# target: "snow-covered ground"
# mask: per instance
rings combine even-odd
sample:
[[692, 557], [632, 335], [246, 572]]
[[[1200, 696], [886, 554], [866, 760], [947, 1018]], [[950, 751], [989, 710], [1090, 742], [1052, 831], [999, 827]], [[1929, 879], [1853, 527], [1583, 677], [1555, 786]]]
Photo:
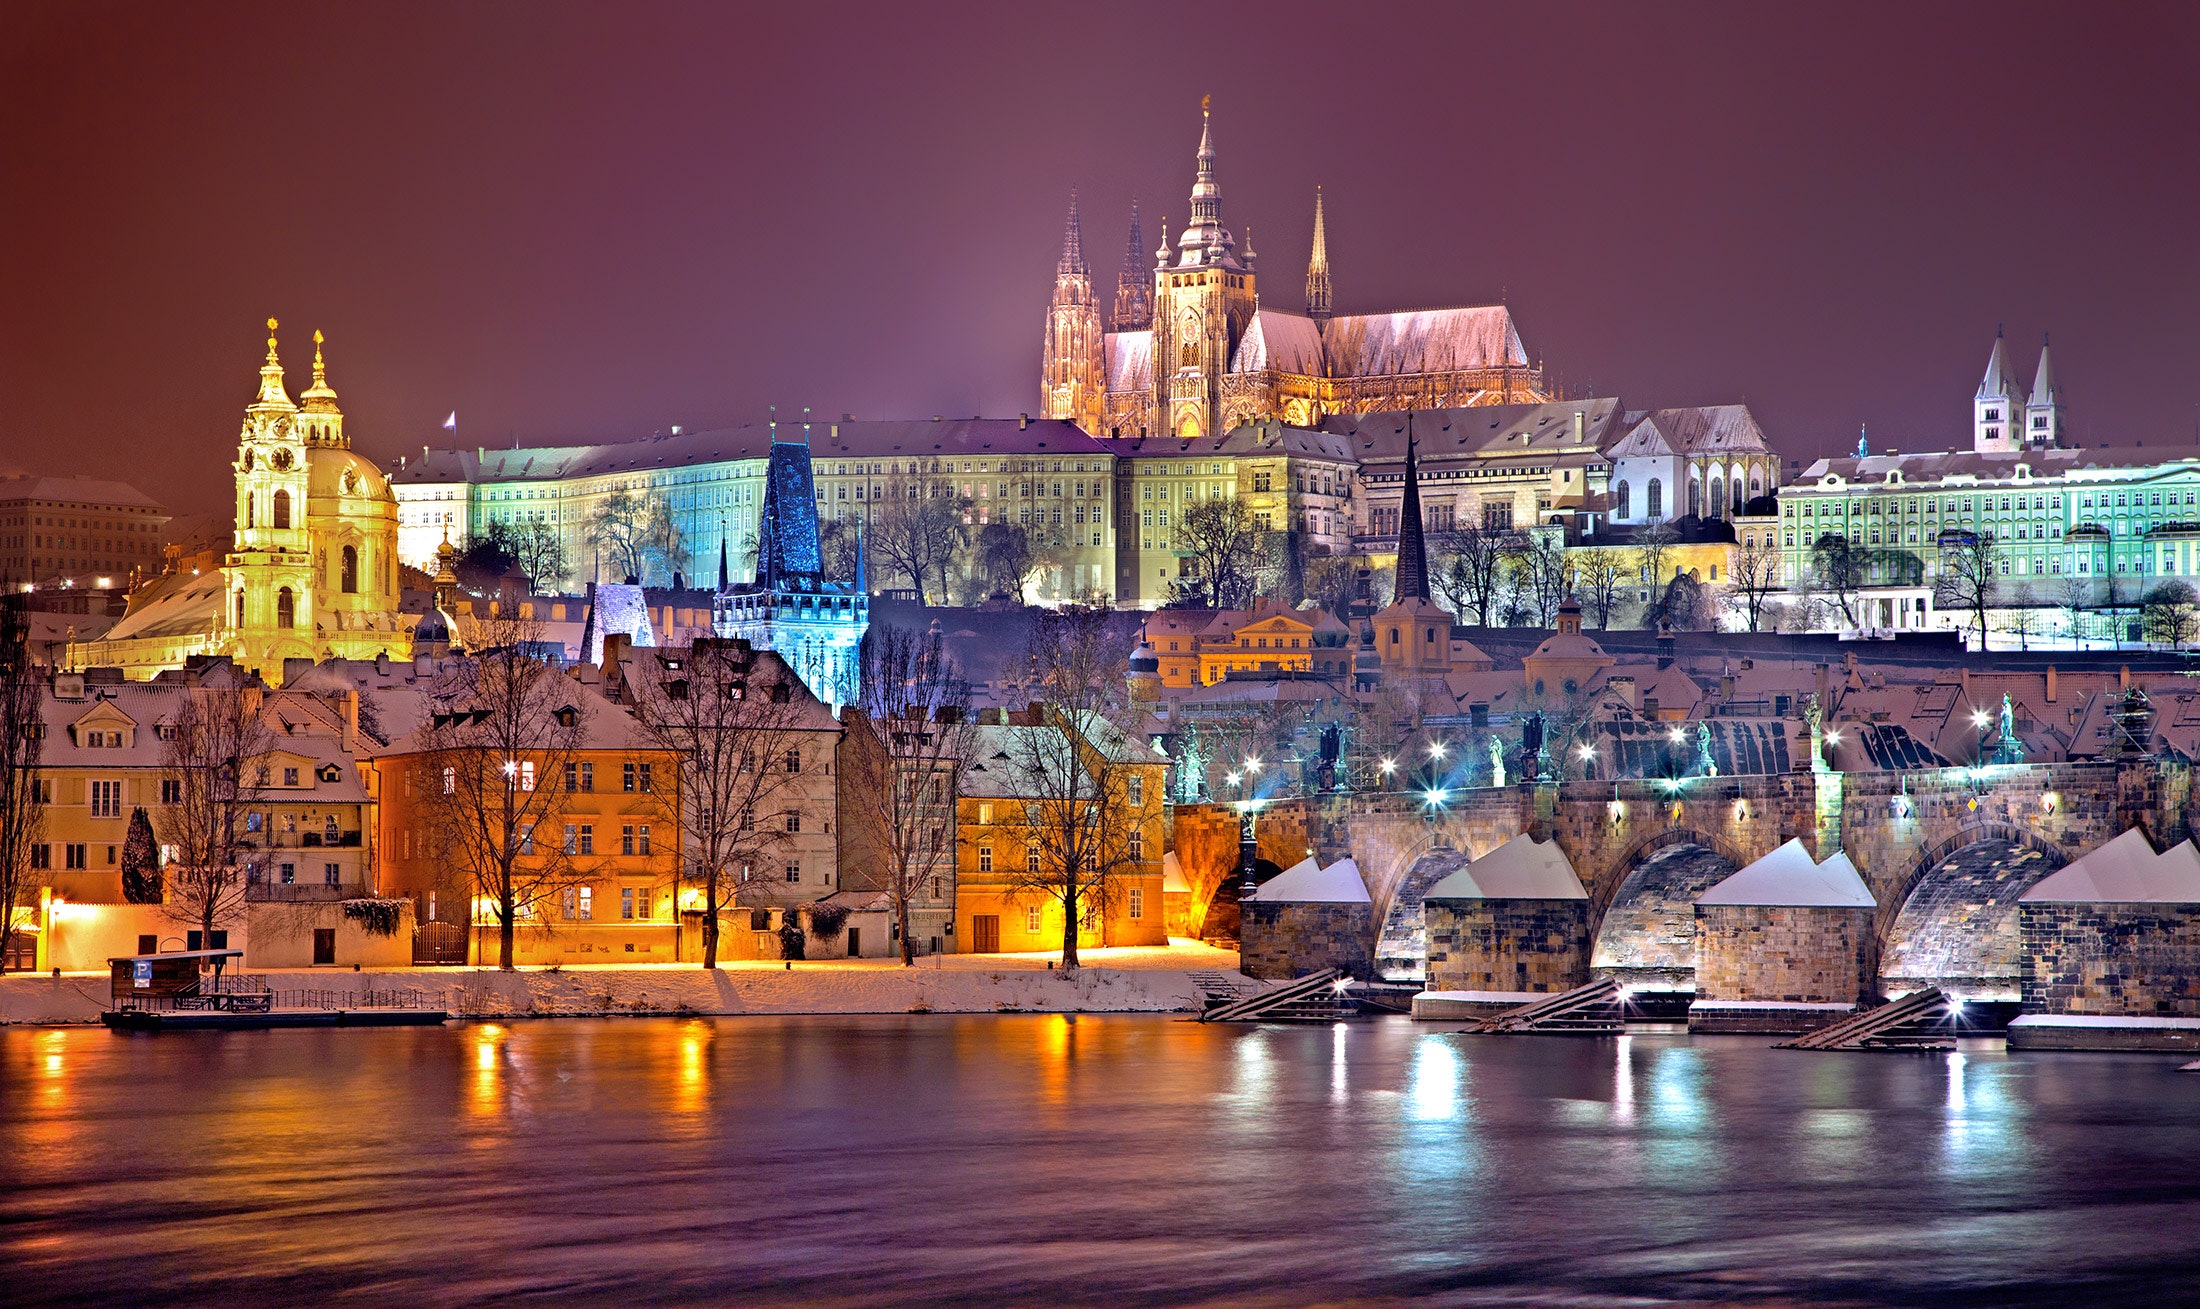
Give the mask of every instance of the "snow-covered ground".
[[[1052, 954], [932, 956], [909, 969], [892, 960], [839, 960], [810, 963], [733, 963], [709, 973], [692, 965], [534, 969], [511, 973], [463, 968], [268, 971], [267, 983], [274, 990], [420, 991], [422, 1003], [472, 1017], [544, 1017], [686, 1013], [716, 1015], [828, 1013], [1147, 1012], [1195, 1011], [1201, 994], [1187, 974], [1195, 970], [1236, 974], [1237, 954], [1185, 941], [1169, 946], [1083, 950], [1084, 967], [1071, 971], [1048, 968]], [[60, 977], [0, 976], [0, 1023], [95, 1022], [109, 997], [109, 980], [104, 974], [71, 974]]]

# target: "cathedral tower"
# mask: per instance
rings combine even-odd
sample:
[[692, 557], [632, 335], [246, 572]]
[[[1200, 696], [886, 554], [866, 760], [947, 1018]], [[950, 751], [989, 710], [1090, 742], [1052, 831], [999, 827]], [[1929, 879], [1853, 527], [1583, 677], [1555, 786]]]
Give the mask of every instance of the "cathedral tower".
[[1201, 436], [1226, 430], [1221, 386], [1235, 350], [1257, 308], [1253, 274], [1238, 253], [1233, 236], [1222, 226], [1209, 105], [1203, 100], [1203, 129], [1191, 202], [1192, 217], [1178, 239], [1174, 263], [1169, 262], [1166, 244], [1156, 269], [1152, 349], [1153, 411], [1166, 431], [1181, 436]]
[[1137, 201], [1134, 196], [1132, 203], [1128, 243], [1119, 277], [1113, 313], [1113, 329], [1118, 332], [1144, 330], [1150, 327], [1152, 318], [1152, 284], [1144, 263], [1145, 253]]
[[2016, 398], [2013, 378], [2007, 363], [2003, 336], [1998, 329], [1986, 371], [1974, 400], [1974, 448], [1977, 453], [2004, 453], [2014, 451], [2020, 447], [2019, 425], [2022, 420]]
[[1043, 361], [1041, 411], [1047, 418], [1071, 420], [1089, 432], [1100, 428], [1104, 406], [1105, 380], [1102, 359], [1102, 330], [1088, 266], [1083, 256], [1077, 202], [1073, 192], [1054, 291], [1049, 305]]
[[2024, 443], [2029, 447], [2054, 448], [2058, 447], [2064, 424], [2063, 400], [2059, 384], [2054, 379], [2047, 340], [2043, 335], [2043, 345], [2031, 394], [2025, 409]]
[[1317, 200], [1309, 268], [1306, 285], [1306, 315], [1318, 324], [1326, 323], [1331, 316], [1332, 291], [1327, 253], [1322, 195], [1317, 186]]

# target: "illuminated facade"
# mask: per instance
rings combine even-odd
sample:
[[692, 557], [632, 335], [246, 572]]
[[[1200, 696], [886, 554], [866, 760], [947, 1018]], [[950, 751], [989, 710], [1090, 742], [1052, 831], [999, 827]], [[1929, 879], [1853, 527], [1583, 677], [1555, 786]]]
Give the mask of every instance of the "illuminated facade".
[[1271, 417], [1306, 428], [1333, 414], [1542, 402], [1550, 398], [1505, 306], [1463, 307], [1352, 315], [1334, 315], [1325, 218], [1319, 197], [1303, 314], [1263, 305], [1257, 293], [1256, 253], [1222, 225], [1210, 119], [1203, 128], [1189, 220], [1171, 248], [1166, 240], [1153, 254], [1150, 296], [1136, 293], [1133, 268], [1143, 260], [1134, 208], [1131, 251], [1118, 285], [1112, 330], [1102, 332], [1074, 203], [1047, 315], [1042, 366], [1041, 405], [1046, 416], [1074, 421], [1096, 435], [1200, 437]]
[[274, 684], [282, 681], [286, 659], [410, 657], [410, 620], [398, 614], [398, 510], [390, 485], [376, 464], [351, 450], [317, 337], [312, 383], [295, 402], [287, 393], [272, 320], [259, 393], [246, 412], [234, 468], [236, 492], [233, 544], [217, 577], [173, 574], [133, 595], [130, 609], [104, 639], [70, 647], [73, 666], [113, 666], [140, 680], [200, 654], [223, 654]]

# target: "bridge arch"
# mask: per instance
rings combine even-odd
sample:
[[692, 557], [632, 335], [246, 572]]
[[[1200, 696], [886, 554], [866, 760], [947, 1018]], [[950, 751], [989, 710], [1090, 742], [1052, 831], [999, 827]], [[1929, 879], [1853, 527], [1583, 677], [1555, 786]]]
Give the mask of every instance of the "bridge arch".
[[2017, 902], [2028, 889], [2067, 862], [2064, 850], [2038, 832], [2009, 823], [1983, 822], [1966, 826], [1928, 848], [1880, 904], [1875, 942], [1876, 972], [1883, 992], [1935, 984], [1958, 994], [2014, 998], [2020, 980], [2022, 952]]
[[1651, 983], [1681, 983], [1693, 978], [1695, 963], [1694, 899], [1749, 861], [1724, 838], [1695, 828], [1670, 827], [1636, 840], [1611, 863], [1609, 874], [1592, 887], [1591, 965], [1601, 976], [1608, 970]]

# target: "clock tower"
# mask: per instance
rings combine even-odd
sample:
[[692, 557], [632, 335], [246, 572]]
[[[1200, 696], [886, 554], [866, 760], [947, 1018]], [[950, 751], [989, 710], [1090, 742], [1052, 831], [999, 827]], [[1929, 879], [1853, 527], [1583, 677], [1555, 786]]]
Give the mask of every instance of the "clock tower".
[[219, 627], [240, 667], [259, 670], [271, 681], [280, 679], [285, 658], [314, 658], [317, 652], [313, 629], [315, 569], [307, 522], [309, 467], [300, 409], [288, 395], [274, 335], [278, 322], [270, 318], [268, 348], [258, 397], [247, 409], [235, 462], [236, 500], [234, 542], [224, 568], [225, 598]]

